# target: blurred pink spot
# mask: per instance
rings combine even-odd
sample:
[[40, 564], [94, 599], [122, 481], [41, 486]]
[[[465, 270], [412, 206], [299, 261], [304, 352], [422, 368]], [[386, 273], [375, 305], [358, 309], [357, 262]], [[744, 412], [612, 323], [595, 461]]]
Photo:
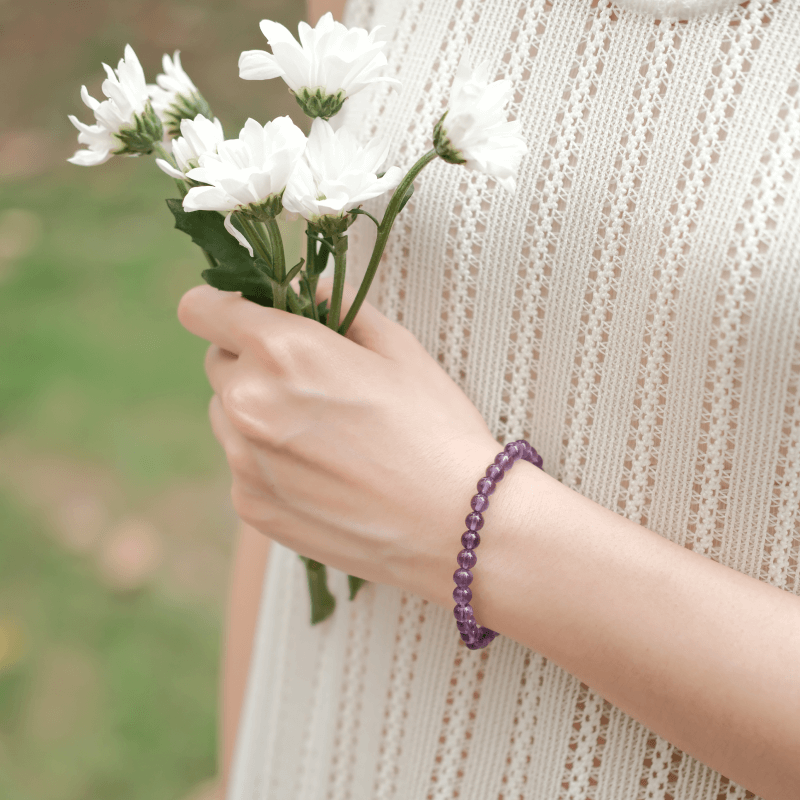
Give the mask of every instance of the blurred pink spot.
[[161, 564], [163, 557], [163, 550], [161, 536], [154, 526], [145, 520], [135, 519], [128, 519], [121, 522], [106, 535], [101, 542], [98, 563], [102, 577], [107, 584], [116, 590], [123, 591], [139, 588], [149, 580]]

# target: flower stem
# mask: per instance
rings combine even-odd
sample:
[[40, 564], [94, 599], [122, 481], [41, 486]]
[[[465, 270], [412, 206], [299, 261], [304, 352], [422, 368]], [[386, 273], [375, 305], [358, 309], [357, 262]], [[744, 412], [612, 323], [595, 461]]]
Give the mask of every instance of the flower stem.
[[256, 254], [271, 267], [272, 261], [267, 243], [264, 239], [262, 234], [252, 222], [245, 214], [238, 214], [237, 217], [241, 223]]
[[316, 302], [315, 301], [316, 288], [318, 280], [318, 276], [316, 272], [317, 245], [314, 237], [308, 235], [308, 230], [306, 234], [307, 249], [304, 279], [305, 278], [308, 293], [311, 301], [313, 317], [316, 321], [320, 321]]
[[348, 247], [348, 241], [347, 236], [334, 233], [331, 237], [334, 245], [334, 280], [329, 314], [327, 318], [327, 324], [332, 330], [337, 331], [342, 302], [344, 281], [346, 269], [346, 255]]
[[389, 203], [381, 223], [378, 228], [375, 246], [368, 266], [354, 302], [345, 318], [338, 328], [340, 334], [345, 335], [367, 294], [377, 269], [393, 224], [400, 210], [401, 205], [406, 192], [418, 175], [427, 164], [437, 157], [436, 149], [432, 149], [420, 158], [411, 168], [396, 189]]
[[284, 281], [286, 276], [284, 248], [277, 220], [273, 217], [269, 217], [265, 223], [266, 228], [272, 253], [272, 263], [274, 279], [273, 284], [273, 307], [282, 310], [287, 310], [287, 287], [279, 285]]

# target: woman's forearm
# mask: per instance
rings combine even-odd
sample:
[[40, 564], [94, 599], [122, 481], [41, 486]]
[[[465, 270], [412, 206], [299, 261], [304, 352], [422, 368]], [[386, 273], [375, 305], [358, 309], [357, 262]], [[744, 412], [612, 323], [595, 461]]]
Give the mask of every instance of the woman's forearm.
[[224, 788], [228, 785], [232, 757], [247, 680], [254, 634], [260, 603], [261, 592], [270, 544], [270, 539], [245, 523], [239, 523], [232, 569], [223, 657], [220, 723], [221, 763]]
[[[605, 699], [698, 760], [768, 800], [796, 800], [800, 795], [800, 598], [692, 552], [578, 494], [524, 461], [507, 473], [490, 499], [472, 585], [476, 621], [533, 649], [573, 674]], [[469, 506], [465, 503], [461, 520], [447, 520], [453, 532], [450, 563], [426, 596], [452, 610], [452, 571], [459, 546], [458, 535]]]

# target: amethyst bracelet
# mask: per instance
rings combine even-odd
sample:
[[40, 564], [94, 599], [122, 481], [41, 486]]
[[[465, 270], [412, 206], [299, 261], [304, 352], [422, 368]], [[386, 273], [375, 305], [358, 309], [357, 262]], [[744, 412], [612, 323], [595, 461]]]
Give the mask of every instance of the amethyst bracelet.
[[473, 579], [471, 570], [477, 562], [475, 550], [480, 542], [479, 530], [483, 527], [484, 522], [482, 513], [489, 505], [488, 496], [495, 492], [496, 484], [520, 457], [542, 470], [543, 459], [525, 439], [508, 443], [485, 471], [485, 476], [477, 482], [478, 494], [474, 495], [471, 501], [472, 512], [465, 518], [467, 529], [462, 535], [461, 540], [463, 547], [457, 558], [459, 566], [453, 575], [456, 586], [453, 592], [453, 597], [457, 604], [454, 609], [456, 623], [462, 639], [468, 648], [472, 650], [484, 648], [497, 636], [497, 632], [477, 624], [471, 604], [472, 592], [469, 586]]

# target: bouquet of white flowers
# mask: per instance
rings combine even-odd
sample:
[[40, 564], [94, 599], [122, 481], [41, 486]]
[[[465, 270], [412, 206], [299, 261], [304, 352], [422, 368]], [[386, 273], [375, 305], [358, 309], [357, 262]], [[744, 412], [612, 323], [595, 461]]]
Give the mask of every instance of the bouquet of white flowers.
[[[70, 116], [86, 149], [78, 150], [69, 162], [85, 166], [101, 165], [115, 155], [137, 156], [155, 153], [157, 166], [175, 180], [182, 199], [166, 200], [178, 227], [202, 249], [209, 266], [200, 274], [207, 283], [223, 291], [237, 291], [252, 302], [312, 318], [345, 336], [368, 292], [395, 219], [412, 195], [415, 178], [435, 157], [489, 174], [512, 193], [520, 161], [527, 150], [516, 121], [507, 121], [506, 107], [511, 97], [510, 80], [490, 82], [488, 61], [473, 70], [465, 53], [458, 67], [446, 109], [432, 131], [432, 149], [420, 157], [405, 175], [396, 165], [383, 169], [390, 144], [375, 140], [363, 144], [346, 126], [334, 131], [328, 120], [338, 113], [349, 97], [379, 80], [400, 88], [399, 82], [383, 75], [388, 62], [376, 29], [347, 28], [327, 14], [313, 27], [299, 23], [299, 44], [284, 26], [266, 19], [259, 24], [273, 52], [246, 50], [239, 58], [239, 76], [249, 81], [282, 77], [306, 115], [313, 119], [308, 137], [286, 115], [261, 124], [250, 117], [235, 139], [225, 139], [222, 125], [181, 65], [179, 53], [163, 57], [163, 73], [150, 85], [130, 44], [115, 70], [104, 64], [107, 77], [101, 88], [107, 99], [99, 103], [82, 87], [81, 96], [97, 121], [89, 126]], [[340, 322], [347, 253], [347, 231], [359, 215], [366, 215], [377, 227], [376, 242], [364, 278], [346, 318]], [[310, 592], [312, 625], [331, 614], [336, 601], [327, 588], [325, 566], [304, 556]], [[277, 218], [285, 211], [306, 219], [307, 255], [288, 268]], [[333, 257], [334, 277], [331, 302], [315, 303], [317, 280]], [[392, 191], [381, 221], [361, 208], [363, 202]], [[364, 580], [349, 575], [351, 601]], [[300, 293], [290, 284], [297, 275]]]

